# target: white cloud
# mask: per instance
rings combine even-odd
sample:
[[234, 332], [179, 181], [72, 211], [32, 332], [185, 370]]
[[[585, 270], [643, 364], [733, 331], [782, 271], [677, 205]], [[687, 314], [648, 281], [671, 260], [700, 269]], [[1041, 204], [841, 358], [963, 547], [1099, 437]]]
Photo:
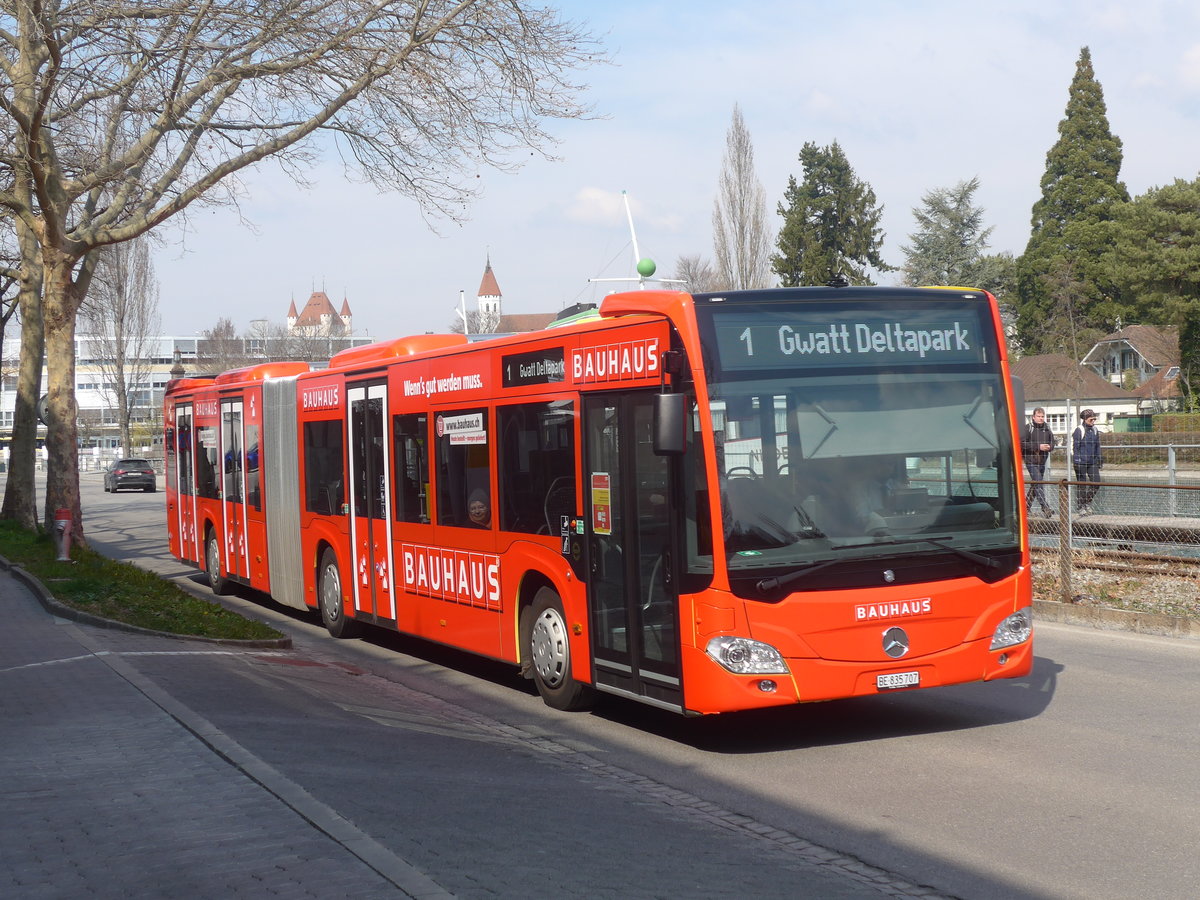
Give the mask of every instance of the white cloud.
[[578, 191], [566, 211], [567, 218], [573, 221], [586, 224], [601, 224], [608, 225], [619, 224], [624, 216], [624, 206], [622, 193], [595, 187], [584, 187]]
[[1200, 44], [1195, 44], [1184, 52], [1178, 70], [1181, 85], [1190, 90], [1200, 90]]

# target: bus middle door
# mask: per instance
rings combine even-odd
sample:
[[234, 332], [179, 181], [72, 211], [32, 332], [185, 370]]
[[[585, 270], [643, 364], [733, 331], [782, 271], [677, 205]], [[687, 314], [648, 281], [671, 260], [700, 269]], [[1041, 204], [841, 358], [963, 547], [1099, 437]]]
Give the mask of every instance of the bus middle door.
[[394, 605], [394, 583], [391, 561], [391, 495], [385, 432], [387, 387], [385, 382], [363, 383], [347, 386], [349, 416], [351, 540], [353, 555], [355, 609], [359, 618], [369, 621], [394, 621], [396, 617]]
[[220, 461], [223, 482], [221, 491], [224, 543], [224, 565], [227, 575], [245, 580], [249, 577], [246, 512], [245, 507], [243, 401], [238, 399], [221, 399]]
[[584, 402], [586, 441], [584, 484], [588, 553], [588, 597], [596, 685], [610, 691], [641, 697], [673, 710], [681, 708], [677, 596], [671, 580], [669, 458], [653, 454], [653, 392], [588, 396]]

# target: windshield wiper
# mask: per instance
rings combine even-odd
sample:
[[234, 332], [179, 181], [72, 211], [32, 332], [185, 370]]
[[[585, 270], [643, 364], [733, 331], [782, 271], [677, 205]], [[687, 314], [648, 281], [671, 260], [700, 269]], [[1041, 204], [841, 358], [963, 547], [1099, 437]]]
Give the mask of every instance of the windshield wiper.
[[1000, 567], [1001, 563], [993, 558], [963, 548], [957, 547], [942, 540], [926, 537], [916, 537], [911, 539], [899, 540], [892, 539], [879, 541], [869, 545], [863, 544], [853, 546], [897, 546], [918, 543], [930, 544], [941, 549], [947, 550], [963, 558], [991, 568]]
[[755, 583], [756, 590], [762, 594], [767, 594], [800, 580], [817, 571], [823, 569], [841, 560], [835, 559], [829, 559], [822, 562], [816, 563], [785, 575], [762, 579]]

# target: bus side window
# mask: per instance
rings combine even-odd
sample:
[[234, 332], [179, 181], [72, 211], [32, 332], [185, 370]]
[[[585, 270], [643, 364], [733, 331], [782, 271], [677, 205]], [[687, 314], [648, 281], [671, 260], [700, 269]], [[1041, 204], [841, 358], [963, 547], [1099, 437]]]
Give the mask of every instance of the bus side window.
[[304, 423], [304, 442], [305, 468], [304, 477], [306, 510], [321, 515], [342, 515], [345, 500], [344, 477], [344, 453], [342, 439], [342, 422], [337, 420]]
[[217, 429], [210, 426], [201, 426], [196, 429], [196, 471], [197, 493], [201, 498], [220, 499], [220, 470], [217, 458]]
[[470, 498], [481, 493], [488, 498], [488, 527], [495, 523], [491, 512], [491, 485], [489, 456], [488, 413], [486, 408], [439, 413], [438, 418], [442, 423], [441, 434], [438, 438], [438, 471], [437, 516], [438, 524], [480, 528], [471, 522], [468, 512]]
[[538, 534], [559, 535], [561, 517], [575, 515], [576, 478], [574, 405], [568, 400], [503, 407], [496, 412], [500, 439], [498, 467], [503, 476], [500, 480], [500, 526], [502, 530]]
[[428, 495], [429, 473], [427, 446], [427, 415], [423, 413], [393, 416], [395, 491], [395, 516], [398, 521], [417, 523], [429, 523]]
[[178, 454], [178, 490], [181, 495], [193, 495], [192, 448], [192, 435], [190, 423], [190, 418], [181, 414], [177, 428], [176, 439]]
[[245, 457], [248, 500], [256, 511], [261, 511], [260, 464], [259, 433], [259, 426], [250, 424], [247, 428], [247, 445]]

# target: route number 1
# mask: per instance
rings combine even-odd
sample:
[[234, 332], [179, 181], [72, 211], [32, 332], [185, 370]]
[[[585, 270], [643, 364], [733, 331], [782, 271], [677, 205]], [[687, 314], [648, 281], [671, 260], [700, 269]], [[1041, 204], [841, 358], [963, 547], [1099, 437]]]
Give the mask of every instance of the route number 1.
[[748, 327], [739, 335], [739, 339], [745, 341], [746, 346], [747, 356], [753, 357], [752, 336], [750, 327]]

